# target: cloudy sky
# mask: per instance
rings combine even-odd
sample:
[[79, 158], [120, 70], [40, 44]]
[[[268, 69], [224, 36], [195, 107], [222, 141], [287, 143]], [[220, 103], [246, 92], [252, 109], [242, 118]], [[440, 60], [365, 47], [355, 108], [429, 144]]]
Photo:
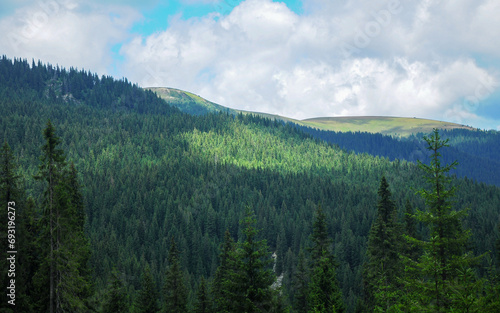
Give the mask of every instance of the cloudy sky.
[[0, 0], [0, 54], [38, 60], [67, 67], [71, 66], [130, 80], [144, 87], [155, 86], [172, 87], [190, 91], [217, 103], [233, 108], [272, 113], [300, 119], [322, 116], [383, 115], [427, 118], [456, 122], [484, 129], [500, 129], [500, 0], [251, 0], [144, 0], [140, 1], [124, 0]]

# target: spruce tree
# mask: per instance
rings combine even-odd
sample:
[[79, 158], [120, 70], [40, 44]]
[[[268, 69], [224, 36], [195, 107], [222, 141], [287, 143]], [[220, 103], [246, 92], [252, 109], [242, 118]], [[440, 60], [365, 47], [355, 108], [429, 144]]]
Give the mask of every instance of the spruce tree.
[[[419, 240], [421, 239], [417, 229], [417, 224], [416, 220], [414, 216], [414, 211], [412, 206], [409, 200], [407, 198], [405, 206], [405, 213], [403, 219], [403, 232], [405, 236]], [[417, 260], [420, 254], [420, 248], [415, 244], [406, 240], [402, 242], [403, 247], [402, 250], [403, 255], [413, 261]]]
[[337, 264], [334, 256], [332, 252], [332, 241], [329, 237], [326, 221], [326, 217], [320, 205], [315, 214], [313, 224], [313, 232], [311, 236], [312, 246], [310, 249], [311, 255], [311, 279], [309, 285], [308, 296], [307, 300], [309, 312], [337, 313], [346, 311], [341, 290], [338, 284], [336, 272]]
[[224, 241], [221, 247], [221, 251], [219, 257], [219, 265], [215, 274], [212, 286], [212, 293], [216, 308], [216, 312], [234, 312], [236, 303], [231, 300], [235, 287], [235, 283], [230, 276], [236, 271], [236, 246], [228, 230], [226, 230], [224, 237]]
[[106, 293], [104, 299], [101, 312], [106, 313], [129, 312], [128, 303], [128, 298], [125, 287], [121, 279], [118, 271], [114, 268], [111, 274], [110, 279]]
[[299, 253], [298, 259], [298, 263], [294, 274], [293, 283], [295, 292], [293, 293], [294, 309], [299, 313], [305, 313], [308, 311], [307, 300], [308, 295], [309, 275], [305, 255], [303, 250], [301, 249]]
[[429, 227], [430, 237], [426, 240], [409, 239], [421, 246], [423, 253], [415, 267], [419, 272], [419, 278], [414, 279], [410, 287], [413, 291], [414, 296], [411, 302], [417, 306], [413, 309], [423, 311], [447, 312], [452, 311], [472, 311], [477, 310], [479, 285], [473, 269], [480, 257], [473, 257], [467, 248], [471, 235], [470, 231], [462, 229], [461, 220], [468, 214], [465, 209], [453, 210], [453, 199], [455, 195], [456, 188], [451, 186], [451, 179], [446, 175], [457, 165], [457, 161], [443, 166], [441, 162], [441, 149], [448, 146], [448, 140], [441, 140], [438, 130], [436, 128], [431, 137], [424, 137], [431, 152], [431, 161], [429, 165], [419, 162], [420, 168], [425, 172], [429, 188], [420, 190], [419, 193], [426, 202], [427, 211], [417, 211], [416, 216], [418, 221], [422, 222]]
[[56, 312], [87, 312], [87, 301], [92, 293], [90, 281], [90, 271], [87, 264], [90, 254], [90, 244], [84, 233], [84, 215], [80, 192], [76, 176], [76, 169], [67, 169], [63, 150], [59, 148], [60, 140], [56, 135], [54, 125], [49, 121], [43, 133], [45, 142], [42, 148], [41, 164], [36, 178], [45, 184], [45, 189], [42, 206], [43, 210], [40, 222], [40, 235], [37, 242], [42, 253], [39, 267], [34, 276], [35, 286], [37, 290], [37, 309], [41, 311]]
[[247, 206], [246, 215], [242, 222], [243, 228], [244, 241], [239, 244], [236, 252], [238, 268], [232, 277], [237, 284], [237, 293], [234, 300], [238, 301], [240, 299], [238, 312], [256, 312], [269, 311], [272, 306], [273, 295], [274, 291], [271, 287], [276, 278], [270, 266], [272, 262], [271, 253], [268, 251], [267, 240], [257, 240], [259, 230], [255, 227], [256, 219], [252, 210]]
[[197, 297], [194, 309], [194, 313], [210, 313], [214, 312], [212, 302], [208, 293], [205, 279], [202, 275], [201, 279], [200, 284], [198, 288], [197, 295]]
[[177, 248], [173, 237], [172, 237], [169, 251], [168, 260], [169, 265], [166, 273], [166, 277], [163, 289], [165, 303], [164, 308], [164, 313], [183, 313], [187, 312], [187, 300], [188, 292], [185, 286], [183, 274], [179, 259], [179, 251]]
[[399, 261], [399, 254], [401, 249], [400, 228], [396, 219], [396, 207], [393, 201], [385, 175], [381, 180], [378, 192], [377, 216], [370, 230], [367, 249], [367, 260], [364, 266], [363, 278], [364, 282], [365, 304], [368, 310], [372, 311], [376, 308], [380, 308], [385, 311], [395, 304], [397, 299], [396, 292], [398, 288], [397, 279], [401, 272], [401, 265]]
[[141, 284], [142, 288], [139, 292], [138, 297], [135, 304], [137, 313], [155, 313], [159, 312], [158, 299], [158, 293], [157, 288], [152, 275], [149, 265], [146, 265], [145, 271], [142, 276]]

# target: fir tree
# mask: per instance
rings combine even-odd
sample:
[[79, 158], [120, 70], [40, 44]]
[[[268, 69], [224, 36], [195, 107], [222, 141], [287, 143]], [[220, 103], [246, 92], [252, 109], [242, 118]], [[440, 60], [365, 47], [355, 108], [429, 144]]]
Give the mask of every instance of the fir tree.
[[382, 177], [378, 192], [379, 200], [377, 206], [377, 216], [370, 230], [367, 249], [367, 260], [364, 266], [364, 282], [365, 304], [370, 311], [373, 311], [376, 306], [385, 310], [391, 307], [397, 299], [395, 292], [398, 288], [396, 278], [401, 274], [401, 265], [399, 261], [399, 255], [401, 247], [400, 242], [400, 228], [396, 220], [396, 206], [392, 200], [392, 196], [386, 178]]
[[202, 275], [201, 279], [199, 287], [198, 287], [196, 303], [195, 304], [194, 313], [210, 313], [214, 312], [211, 299], [210, 299], [205, 280], [205, 279]]
[[305, 313], [308, 311], [307, 300], [308, 293], [309, 276], [304, 251], [301, 249], [299, 253], [299, 257], [297, 266], [295, 272], [293, 282], [295, 292], [293, 296], [295, 310], [299, 313]]
[[253, 211], [247, 206], [245, 219], [242, 221], [243, 229], [244, 241], [240, 243], [236, 252], [238, 260], [238, 267], [236, 271], [232, 276], [237, 285], [237, 296], [235, 300], [242, 299], [238, 311], [251, 313], [254, 312], [269, 311], [272, 306], [273, 290], [271, 286], [275, 280], [275, 276], [270, 267], [272, 260], [270, 253], [268, 249], [266, 240], [257, 240], [259, 230], [255, 228], [256, 220]]
[[[405, 236], [419, 240], [421, 239], [417, 229], [417, 225], [416, 220], [414, 216], [414, 211], [412, 206], [409, 200], [407, 198], [405, 206], [405, 213], [403, 219], [403, 231]], [[415, 261], [419, 258], [420, 251], [419, 247], [415, 244], [408, 241], [403, 241], [403, 247], [402, 252], [404, 256], [409, 258], [411, 260]]]
[[333, 313], [344, 312], [345, 308], [342, 293], [338, 285], [336, 271], [337, 265], [333, 254], [331, 251], [331, 245], [332, 241], [329, 237], [326, 222], [326, 217], [320, 205], [314, 217], [313, 226], [313, 232], [311, 236], [312, 246], [310, 249], [311, 253], [311, 280], [309, 286], [307, 302], [308, 302], [309, 312]]
[[43, 253], [40, 266], [34, 276], [38, 297], [37, 302], [38, 310], [53, 312], [87, 312], [87, 300], [92, 292], [90, 281], [90, 271], [87, 264], [90, 254], [90, 244], [83, 231], [83, 205], [75, 197], [81, 197], [74, 167], [70, 171], [66, 167], [64, 152], [59, 148], [60, 140], [56, 135], [54, 126], [49, 121], [44, 132], [45, 143], [42, 148], [41, 164], [39, 168], [39, 173], [35, 178], [45, 183], [45, 191], [43, 199], [43, 213], [40, 222], [40, 229], [41, 235], [38, 240], [39, 250]]
[[231, 300], [235, 282], [231, 279], [231, 275], [236, 269], [236, 246], [228, 230], [226, 230], [224, 237], [224, 241], [221, 247], [221, 251], [219, 257], [219, 265], [216, 271], [212, 286], [212, 292], [217, 312], [231, 312], [235, 310], [235, 303]]
[[427, 211], [417, 211], [416, 216], [419, 221], [427, 225], [430, 230], [430, 239], [422, 241], [414, 238], [409, 240], [420, 245], [423, 253], [416, 265], [416, 269], [420, 272], [419, 279], [414, 280], [411, 287], [414, 291], [413, 303], [418, 303], [416, 309], [422, 311], [430, 310], [438, 312], [447, 312], [452, 310], [469, 311], [477, 309], [479, 284], [472, 269], [481, 257], [473, 257], [467, 249], [467, 245], [471, 236], [470, 231], [462, 229], [461, 221], [467, 214], [466, 210], [454, 210], [452, 206], [456, 188], [449, 185], [451, 180], [446, 174], [456, 166], [457, 162], [442, 166], [441, 161], [441, 155], [440, 150], [448, 145], [448, 140], [441, 140], [438, 130], [435, 129], [431, 137], [423, 137], [428, 145], [427, 149], [432, 152], [430, 166], [419, 162], [419, 166], [424, 170], [430, 189], [423, 189], [419, 191], [427, 206]]
[[184, 280], [179, 259], [179, 252], [173, 237], [172, 237], [169, 251], [168, 260], [169, 265], [167, 270], [165, 283], [164, 284], [163, 290], [165, 302], [164, 309], [164, 313], [183, 313], [187, 312], [187, 299], [188, 293], [184, 283]]
[[125, 287], [122, 281], [119, 277], [119, 272], [115, 269], [113, 269], [108, 286], [101, 312], [106, 313], [129, 312], [128, 305], [128, 298]]
[[142, 280], [141, 282], [142, 288], [139, 292], [138, 297], [136, 301], [136, 313], [155, 313], [159, 312], [158, 299], [158, 293], [156, 285], [152, 276], [151, 271], [149, 265], [146, 265], [145, 271], [142, 276]]

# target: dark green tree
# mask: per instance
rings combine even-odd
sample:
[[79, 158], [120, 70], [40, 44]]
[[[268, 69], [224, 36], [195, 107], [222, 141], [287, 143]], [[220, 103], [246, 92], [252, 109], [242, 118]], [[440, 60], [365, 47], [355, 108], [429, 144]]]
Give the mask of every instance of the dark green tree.
[[172, 236], [168, 259], [169, 264], [167, 269], [165, 282], [163, 288], [165, 302], [164, 307], [164, 313], [183, 313], [187, 312], [187, 300], [188, 292], [184, 282], [184, 278], [179, 259], [179, 251]]
[[233, 312], [235, 309], [236, 303], [230, 300], [235, 288], [235, 283], [232, 279], [231, 274], [235, 272], [237, 268], [236, 259], [236, 246], [228, 230], [226, 230], [224, 237], [224, 241], [221, 247], [221, 251], [219, 257], [219, 264], [214, 277], [212, 285], [212, 293], [216, 308], [216, 312]]
[[396, 292], [398, 289], [397, 277], [402, 273], [399, 257], [401, 250], [400, 225], [397, 223], [396, 208], [386, 179], [384, 175], [381, 180], [378, 192], [377, 216], [370, 230], [367, 249], [367, 260], [364, 266], [363, 278], [364, 282], [365, 304], [370, 312], [379, 308], [385, 311], [394, 305], [397, 299]]
[[214, 312], [212, 302], [210, 298], [207, 288], [205, 279], [202, 275], [201, 279], [200, 284], [198, 288], [197, 295], [197, 297], [194, 309], [194, 313], [210, 313]]
[[326, 221], [326, 217], [320, 205], [314, 215], [313, 226], [313, 232], [311, 236], [312, 246], [310, 249], [311, 253], [311, 279], [309, 284], [307, 301], [309, 312], [320, 312], [324, 313], [329, 312], [345, 312], [345, 307], [341, 290], [338, 284], [336, 271], [337, 267], [336, 261], [332, 251], [332, 241], [329, 237]]
[[120, 277], [120, 273], [115, 269], [113, 269], [104, 299], [101, 312], [106, 313], [129, 312], [128, 300], [128, 296], [124, 285]]
[[158, 299], [158, 291], [150, 269], [149, 265], [147, 265], [142, 276], [141, 284], [142, 288], [139, 292], [136, 301], [135, 305], [137, 313], [155, 313], [159, 312]]
[[237, 282], [237, 289], [239, 293], [235, 300], [241, 299], [239, 312], [254, 312], [269, 311], [272, 306], [273, 290], [271, 286], [275, 280], [275, 275], [270, 266], [272, 262], [271, 254], [268, 250], [267, 241], [257, 239], [259, 231], [255, 226], [256, 220], [254, 213], [248, 206], [246, 212], [246, 216], [242, 222], [243, 228], [244, 241], [240, 242], [236, 251], [237, 255], [238, 265], [237, 271], [233, 275], [234, 281]]
[[[409, 200], [407, 198], [405, 205], [405, 211], [403, 219], [403, 231], [406, 236], [420, 240], [421, 238], [418, 232], [417, 227], [417, 222], [414, 215], [414, 210]], [[407, 257], [411, 260], [416, 261], [420, 255], [420, 251], [419, 247], [415, 244], [406, 240], [402, 242], [403, 247], [402, 250], [403, 255]]]
[[296, 312], [301, 313], [305, 313], [308, 311], [307, 300], [308, 294], [309, 276], [308, 269], [304, 252], [301, 248], [299, 254], [297, 267], [296, 267], [293, 280], [294, 290], [293, 298], [294, 302], [294, 308]]
[[43, 133], [45, 142], [42, 148], [41, 164], [36, 178], [45, 184], [45, 190], [42, 204], [43, 210], [39, 228], [41, 233], [38, 240], [38, 244], [42, 253], [40, 266], [34, 276], [38, 297], [37, 301], [38, 309], [51, 312], [62, 312], [66, 311], [87, 312], [87, 301], [92, 292], [90, 281], [90, 271], [87, 264], [90, 254], [90, 244], [83, 231], [84, 216], [82, 203], [74, 197], [82, 198], [74, 167], [70, 171], [66, 167], [65, 156], [63, 150], [59, 148], [60, 140], [56, 135], [54, 125], [49, 121]]
[[419, 165], [426, 174], [427, 181], [431, 187], [418, 191], [425, 201], [427, 207], [427, 211], [417, 211], [416, 216], [418, 221], [422, 222], [429, 227], [430, 235], [429, 240], [418, 240], [410, 237], [410, 241], [419, 244], [423, 252], [416, 266], [419, 276], [410, 287], [414, 292], [414, 298], [412, 303], [417, 303], [416, 310], [425, 311], [448, 312], [452, 310], [466, 312], [477, 310], [480, 284], [476, 277], [473, 268], [477, 263], [480, 257], [474, 257], [467, 249], [471, 235], [471, 231], [462, 229], [462, 220], [467, 214], [467, 209], [453, 210], [453, 204], [456, 188], [450, 185], [451, 179], [446, 175], [457, 165], [457, 161], [443, 166], [441, 162], [441, 149], [448, 146], [448, 140], [441, 140], [438, 130], [436, 128], [431, 137], [424, 137], [431, 152], [431, 161], [428, 166], [419, 161]]

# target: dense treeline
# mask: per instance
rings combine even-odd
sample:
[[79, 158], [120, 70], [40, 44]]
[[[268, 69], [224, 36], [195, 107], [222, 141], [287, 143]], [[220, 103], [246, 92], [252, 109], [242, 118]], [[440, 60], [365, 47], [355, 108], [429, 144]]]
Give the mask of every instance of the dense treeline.
[[[245, 248], [249, 237], [255, 230], [255, 246], [263, 263], [261, 270], [274, 276], [272, 280], [281, 282], [280, 298], [273, 292], [260, 302], [249, 301], [257, 307], [282, 309], [278, 304], [298, 311], [311, 305], [321, 312], [323, 295], [311, 291], [323, 289], [324, 282], [321, 278], [330, 275], [338, 281], [338, 286], [330, 286], [341, 299], [347, 311], [353, 311], [363, 299], [363, 265], [367, 260], [367, 240], [377, 213], [377, 188], [384, 175], [390, 188], [397, 219], [403, 219], [406, 202], [423, 211], [425, 203], [415, 192], [425, 185], [423, 171], [411, 163], [345, 152], [337, 147], [311, 138], [292, 126], [250, 115], [209, 114], [202, 116], [191, 116], [171, 107], [153, 94], [122, 80], [99, 78], [85, 71], [65, 70], [19, 60], [11, 61], [4, 57], [0, 63], [0, 106], [5, 113], [0, 117], [0, 138], [8, 142], [19, 169], [19, 189], [33, 198], [31, 206], [35, 216], [42, 216], [45, 185], [31, 178], [39, 173], [42, 133], [50, 118], [61, 138], [60, 147], [78, 170], [86, 217], [84, 231], [90, 241], [91, 255], [88, 262], [92, 270], [93, 294], [87, 305], [108, 312], [129, 309], [140, 312], [149, 302], [153, 308], [167, 309], [166, 299], [180, 298], [171, 290], [177, 290], [185, 302], [175, 302], [187, 310], [203, 311], [207, 303], [219, 303], [213, 299], [218, 270], [224, 263], [220, 253], [229, 252], [232, 281], [241, 281]], [[499, 188], [466, 180], [454, 179], [449, 183], [457, 188], [455, 206], [470, 209], [463, 226], [472, 232], [471, 245], [475, 256], [490, 250], [493, 267], [498, 263], [494, 257], [500, 204]], [[314, 249], [314, 230], [320, 227], [328, 238], [326, 248]], [[421, 221], [414, 226], [424, 238], [429, 232]], [[145, 289], [157, 291], [156, 301], [150, 300]], [[324, 214], [323, 225], [313, 223], [318, 213]], [[233, 288], [235, 300], [247, 293]], [[487, 277], [488, 271], [479, 266], [480, 277]]]
[[[500, 132], [494, 131], [472, 131], [460, 129], [442, 131], [442, 137], [450, 140], [450, 146], [444, 156], [444, 161], [450, 163], [457, 159], [461, 166], [450, 172], [460, 177], [467, 177], [477, 181], [500, 186], [500, 161], [497, 157], [500, 153]], [[386, 135], [363, 132], [339, 132], [322, 130], [301, 126], [296, 126], [314, 137], [339, 146], [344, 149], [358, 153], [366, 153], [382, 157], [386, 157], [392, 160], [398, 159], [415, 162], [428, 156], [423, 138], [424, 134], [415, 134], [407, 138], [397, 138]]]

